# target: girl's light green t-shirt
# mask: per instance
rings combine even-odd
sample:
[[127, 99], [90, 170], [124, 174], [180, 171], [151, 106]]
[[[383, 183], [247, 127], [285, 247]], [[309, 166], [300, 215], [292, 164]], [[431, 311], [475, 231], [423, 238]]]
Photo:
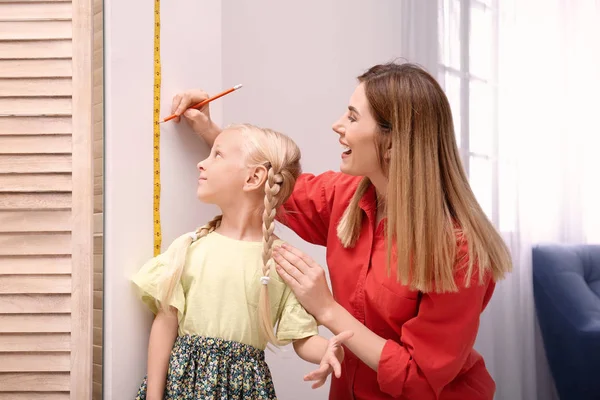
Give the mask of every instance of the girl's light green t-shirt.
[[[171, 305], [179, 311], [179, 335], [197, 335], [235, 341], [253, 346], [264, 350], [267, 344], [261, 337], [259, 330], [258, 300], [261, 287], [260, 278], [262, 274], [262, 243], [231, 239], [216, 232], [213, 232], [193, 243], [189, 248], [182, 278], [175, 289]], [[318, 334], [317, 321], [302, 307], [289, 288], [272, 267], [268, 285], [269, 295], [274, 327], [277, 322], [276, 337], [284, 343]], [[159, 283], [167, 267], [164, 252], [145, 263], [132, 279], [143, 302], [155, 313], [157, 312], [156, 298], [159, 292]], [[282, 243], [278, 240], [275, 245]]]

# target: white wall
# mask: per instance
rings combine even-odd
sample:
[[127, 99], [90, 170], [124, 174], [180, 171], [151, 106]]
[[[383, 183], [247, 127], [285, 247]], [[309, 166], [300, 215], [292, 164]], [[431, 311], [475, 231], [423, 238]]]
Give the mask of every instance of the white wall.
[[[134, 295], [128, 277], [153, 255], [152, 197], [153, 193], [153, 31], [154, 17], [153, 2], [146, 0], [105, 0], [105, 197], [104, 372], [104, 400], [132, 399], [144, 375], [151, 314]], [[191, 86], [199, 86], [216, 93], [221, 87], [221, 5], [216, 1], [181, 0], [174, 2], [161, 2], [162, 70], [162, 86], [161, 115], [170, 115], [171, 99], [175, 93]], [[206, 148], [199, 140], [195, 140], [185, 126], [166, 123], [161, 125], [162, 205], [163, 250], [178, 235], [203, 223], [217, 211], [200, 204], [195, 197], [197, 175], [195, 164], [206, 155]], [[220, 122], [223, 102], [215, 102], [211, 110], [216, 120]]]
[[[339, 168], [340, 146], [330, 126], [344, 111], [356, 83], [355, 77], [371, 65], [400, 57], [400, 2], [393, 0], [370, 2], [355, 0], [305, 1], [301, 3], [229, 0], [218, 1], [180, 0], [161, 3], [163, 84], [161, 105], [163, 117], [169, 113], [172, 95], [186, 88], [199, 86], [212, 94], [238, 83], [245, 84], [243, 89], [211, 104], [211, 112], [217, 123], [250, 122], [280, 130], [295, 139], [303, 150], [303, 170], [316, 173]], [[138, 0], [105, 0], [105, 108], [105, 289], [104, 374], [104, 399], [111, 400], [132, 398], [145, 372], [146, 351], [151, 315], [137, 300], [127, 279], [152, 253], [152, 76], [153, 2]], [[206, 147], [193, 137], [184, 125], [163, 124], [161, 141], [163, 248], [177, 235], [205, 222], [217, 211], [195, 201], [195, 163], [206, 155]], [[302, 379], [303, 374], [313, 368], [297, 358], [290, 347], [273, 354], [267, 353], [279, 397], [286, 400], [327, 398], [327, 387], [314, 392]], [[301, 242], [282, 228], [281, 235], [325, 265], [324, 250]]]

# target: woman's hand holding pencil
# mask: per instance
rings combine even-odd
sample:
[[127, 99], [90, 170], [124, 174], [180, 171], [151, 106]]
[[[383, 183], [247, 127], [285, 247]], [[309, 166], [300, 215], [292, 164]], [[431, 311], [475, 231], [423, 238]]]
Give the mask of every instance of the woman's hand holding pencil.
[[242, 87], [242, 85], [237, 85], [210, 98], [207, 93], [200, 89], [187, 91], [176, 95], [173, 99], [171, 111], [172, 115], [166, 118], [163, 122], [171, 120], [179, 122], [182, 115], [195, 132], [199, 133], [202, 138], [211, 146], [217, 136], [221, 131], [220, 127], [213, 122], [210, 117], [209, 103]]
[[[191, 108], [193, 104], [201, 102], [209, 98], [208, 94], [202, 90], [198, 89], [196, 90], [192, 90], [185, 92], [176, 94], [172, 100], [171, 114], [176, 116], [173, 122], [180, 122], [180, 116], [183, 116], [190, 120], [200, 117], [206, 118], [206, 122], [210, 120], [210, 114], [209, 105], [207, 104], [198, 109]], [[166, 119], [161, 122], [166, 122]]]
[[[182, 95], [176, 95], [172, 107], [173, 109], [175, 105], [175, 101], [179, 98], [179, 104], [174, 113], [162, 121], [163, 123], [176, 118], [186, 109], [197, 109], [201, 110], [210, 102], [241, 88], [242, 84], [239, 84], [218, 94], [210, 98], [204, 91], [198, 90], [187, 92]], [[195, 98], [197, 101], [194, 105], [194, 101], [190, 102], [193, 105], [185, 104], [189, 102], [183, 100], [194, 100]]]

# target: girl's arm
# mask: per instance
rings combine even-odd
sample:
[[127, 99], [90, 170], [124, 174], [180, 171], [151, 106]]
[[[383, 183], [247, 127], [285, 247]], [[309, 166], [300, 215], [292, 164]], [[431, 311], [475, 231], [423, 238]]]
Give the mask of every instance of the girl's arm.
[[293, 346], [296, 353], [299, 357], [308, 362], [315, 364], [320, 364], [328, 345], [328, 340], [318, 335], [293, 341]]
[[170, 311], [159, 310], [152, 325], [148, 348], [147, 383], [147, 400], [163, 400], [170, 355], [176, 338], [178, 333], [178, 317], [176, 308], [170, 307]]

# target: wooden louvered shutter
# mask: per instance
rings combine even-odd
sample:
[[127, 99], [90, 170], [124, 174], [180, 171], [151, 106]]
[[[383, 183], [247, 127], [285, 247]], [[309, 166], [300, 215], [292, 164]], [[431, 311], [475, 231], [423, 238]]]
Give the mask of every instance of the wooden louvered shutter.
[[103, 0], [93, 0], [93, 77], [92, 81], [93, 87], [93, 111], [92, 115], [93, 119], [94, 195], [94, 221], [93, 268], [94, 272], [93, 287], [93, 355], [92, 359], [93, 365], [93, 400], [102, 400], [103, 334], [103, 194], [103, 157], [104, 153], [103, 138], [103, 26]]
[[91, 399], [92, 329], [92, 217], [93, 185], [92, 162], [92, 69], [91, 0], [0, 1], [0, 400], [34, 399]]

